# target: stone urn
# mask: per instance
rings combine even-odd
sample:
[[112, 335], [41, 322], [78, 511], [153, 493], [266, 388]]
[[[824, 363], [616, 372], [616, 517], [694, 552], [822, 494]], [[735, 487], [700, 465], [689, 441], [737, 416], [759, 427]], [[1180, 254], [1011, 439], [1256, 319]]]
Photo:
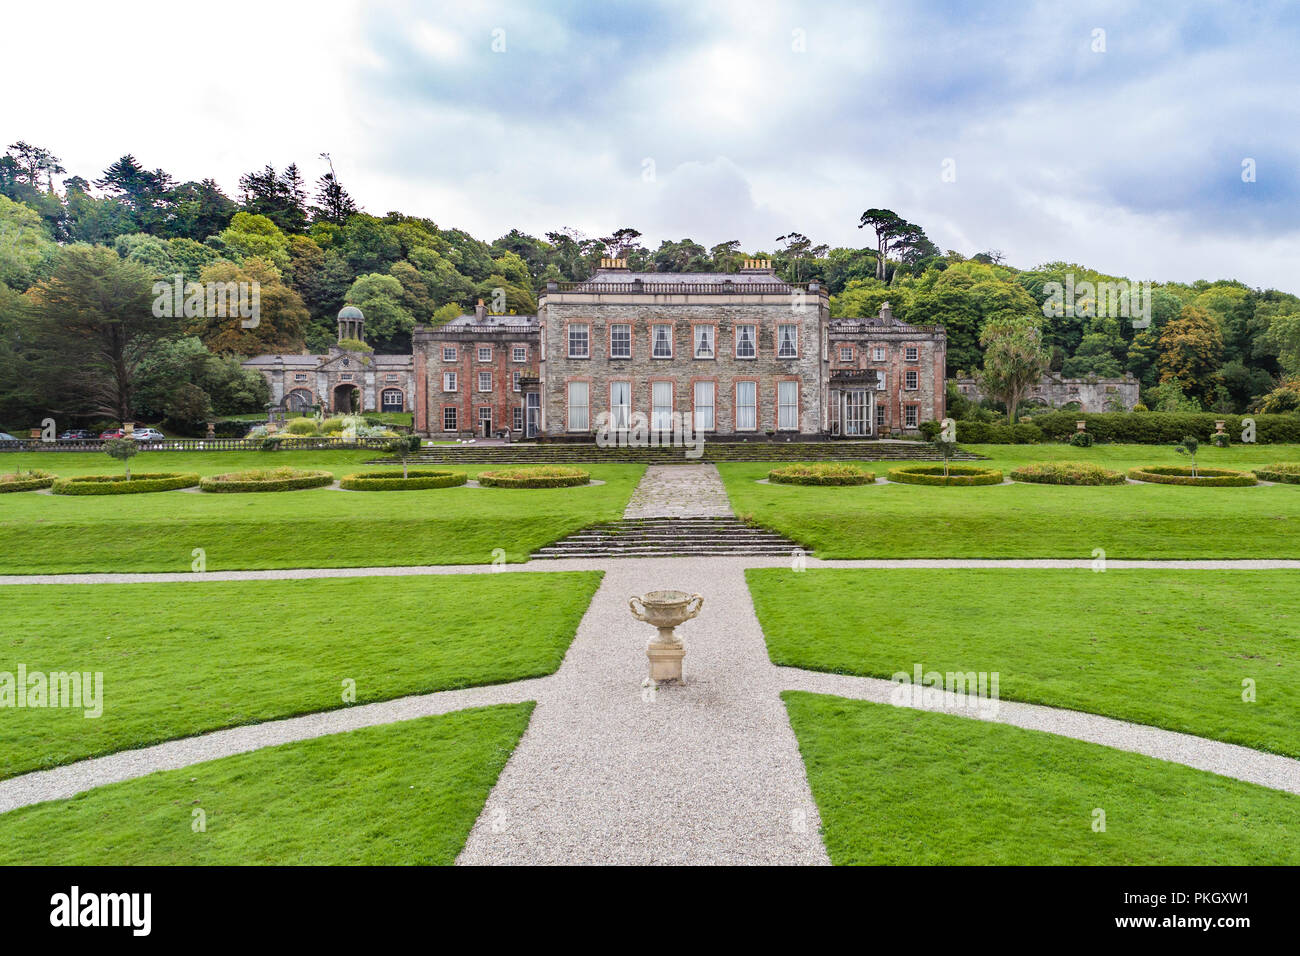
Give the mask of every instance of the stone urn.
[[1225, 434], [1226, 420], [1216, 420], [1215, 423], [1216, 430], [1215, 434], [1218, 435]]
[[647, 656], [649, 660], [650, 677], [651, 681], [682, 681], [682, 664], [685, 654], [684, 646], [674, 632], [675, 627], [697, 616], [702, 608], [703, 598], [700, 594], [692, 594], [677, 590], [658, 590], [649, 592], [642, 597], [632, 597], [629, 601], [629, 608], [633, 616], [657, 628], [658, 636], [647, 643]]

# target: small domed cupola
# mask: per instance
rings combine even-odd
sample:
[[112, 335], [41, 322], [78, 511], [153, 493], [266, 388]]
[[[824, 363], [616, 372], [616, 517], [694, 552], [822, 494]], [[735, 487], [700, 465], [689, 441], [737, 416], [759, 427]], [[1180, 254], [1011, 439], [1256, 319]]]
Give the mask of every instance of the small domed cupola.
[[364, 315], [360, 309], [351, 305], [345, 305], [338, 314], [338, 337], [339, 341], [350, 339], [364, 342]]

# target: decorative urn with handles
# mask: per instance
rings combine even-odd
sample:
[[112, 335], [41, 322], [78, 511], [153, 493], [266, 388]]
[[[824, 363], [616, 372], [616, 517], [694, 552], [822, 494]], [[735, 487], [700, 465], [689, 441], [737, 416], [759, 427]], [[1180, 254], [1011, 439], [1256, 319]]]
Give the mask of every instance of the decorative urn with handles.
[[675, 627], [699, 614], [703, 604], [703, 596], [678, 590], [655, 590], [629, 600], [629, 607], [633, 616], [657, 628], [659, 634], [647, 644], [651, 680], [656, 682], [665, 681], [682, 681], [682, 664], [685, 654], [684, 645], [674, 632]]

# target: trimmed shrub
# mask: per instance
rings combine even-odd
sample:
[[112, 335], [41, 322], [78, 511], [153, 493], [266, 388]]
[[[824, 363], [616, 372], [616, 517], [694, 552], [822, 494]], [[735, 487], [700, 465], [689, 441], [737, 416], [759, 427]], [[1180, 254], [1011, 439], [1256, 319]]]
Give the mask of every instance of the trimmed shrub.
[[1254, 473], [1258, 479], [1273, 482], [1300, 484], [1300, 463], [1294, 462], [1281, 462], [1271, 464], [1263, 468], [1254, 469]]
[[1003, 481], [1003, 474], [1000, 470], [981, 468], [976, 466], [952, 464], [948, 466], [948, 475], [944, 476], [944, 466], [939, 464], [905, 466], [888, 470], [889, 481], [914, 484], [950, 486], [996, 485]]
[[576, 467], [562, 466], [531, 466], [480, 472], [477, 479], [480, 485], [491, 487], [516, 488], [549, 488], [568, 487], [586, 484], [590, 481], [589, 473]]
[[768, 480], [775, 483], [802, 485], [823, 485], [830, 486], [861, 485], [874, 482], [875, 474], [854, 465], [838, 463], [816, 463], [788, 465], [771, 470], [768, 475]]
[[284, 426], [284, 431], [290, 435], [301, 436], [313, 436], [317, 434], [317, 424], [314, 418], [296, 418], [286, 422]]
[[49, 487], [54, 483], [56, 476], [49, 472], [32, 470], [32, 471], [22, 472], [0, 475], [0, 493], [16, 492], [40, 489]]
[[1085, 448], [1093, 446], [1094, 442], [1093, 436], [1087, 432], [1080, 432], [1076, 431], [1069, 440], [1070, 446]]
[[464, 485], [467, 480], [467, 473], [445, 470], [412, 470], [408, 471], [406, 479], [399, 473], [389, 471], [383, 472], [367, 472], [348, 475], [340, 480], [340, 488], [357, 491], [380, 491], [415, 490], [450, 487]]
[[[957, 420], [956, 425], [956, 438], [959, 443], [968, 444], [1029, 444], [1042, 442], [1045, 438], [1043, 430], [1035, 423], [1010, 425], [989, 423], [969, 420]], [[936, 421], [922, 422], [919, 428], [922, 435], [927, 441], [933, 442], [941, 430], [941, 424]]]
[[1083, 413], [1054, 412], [1036, 417], [1035, 422], [1049, 440], [1067, 441], [1076, 430], [1075, 421], [1085, 421], [1088, 432], [1099, 442], [1154, 444], [1175, 444], [1188, 435], [1208, 443], [1213, 437], [1216, 421], [1224, 419], [1229, 435], [1241, 435], [1243, 418], [1252, 417], [1256, 424], [1256, 441], [1260, 443], [1300, 442], [1300, 414], [1262, 414], [1251, 416], [1185, 412]]
[[306, 470], [283, 467], [272, 469], [255, 469], [204, 477], [200, 483], [200, 489], [206, 492], [225, 493], [266, 492], [284, 491], [318, 487], [331, 484], [334, 479], [330, 472]]
[[125, 475], [87, 475], [56, 479], [52, 486], [53, 493], [64, 495], [110, 495], [155, 492], [173, 490], [195, 486], [201, 481], [198, 473], [146, 473], [133, 476], [128, 480]]
[[1134, 468], [1129, 471], [1129, 477], [1139, 481], [1157, 483], [1218, 487], [1255, 485], [1257, 480], [1254, 474], [1226, 469], [1198, 468], [1194, 478], [1191, 468], [1182, 466], [1148, 466], [1140, 468]]
[[1121, 472], [1107, 469], [1095, 464], [1086, 462], [1059, 461], [1039, 463], [1018, 467], [1012, 470], [1010, 474], [1014, 480], [1033, 483], [1064, 485], [1116, 485], [1125, 483], [1125, 475]]

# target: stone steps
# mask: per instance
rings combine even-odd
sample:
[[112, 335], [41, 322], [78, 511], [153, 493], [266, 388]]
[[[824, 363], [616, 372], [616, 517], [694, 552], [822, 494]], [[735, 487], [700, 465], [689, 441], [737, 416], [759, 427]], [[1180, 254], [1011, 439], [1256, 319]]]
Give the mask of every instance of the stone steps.
[[[663, 464], [689, 464], [711, 462], [847, 461], [872, 461], [889, 460], [930, 461], [941, 460], [941, 456], [927, 443], [917, 443], [827, 441], [823, 442], [755, 443], [705, 442], [701, 458], [688, 458], [684, 448], [601, 448], [592, 443], [517, 444], [502, 446], [431, 446], [410, 459], [410, 463], [426, 465], [618, 463]], [[952, 460], [979, 460], [980, 456], [959, 451]], [[371, 463], [379, 464], [392, 463], [384, 457]]]
[[736, 517], [702, 517], [698, 518], [641, 518], [607, 522], [585, 528], [533, 553], [532, 559], [647, 557], [730, 556], [791, 556], [799, 545], [773, 531], [744, 524]]

